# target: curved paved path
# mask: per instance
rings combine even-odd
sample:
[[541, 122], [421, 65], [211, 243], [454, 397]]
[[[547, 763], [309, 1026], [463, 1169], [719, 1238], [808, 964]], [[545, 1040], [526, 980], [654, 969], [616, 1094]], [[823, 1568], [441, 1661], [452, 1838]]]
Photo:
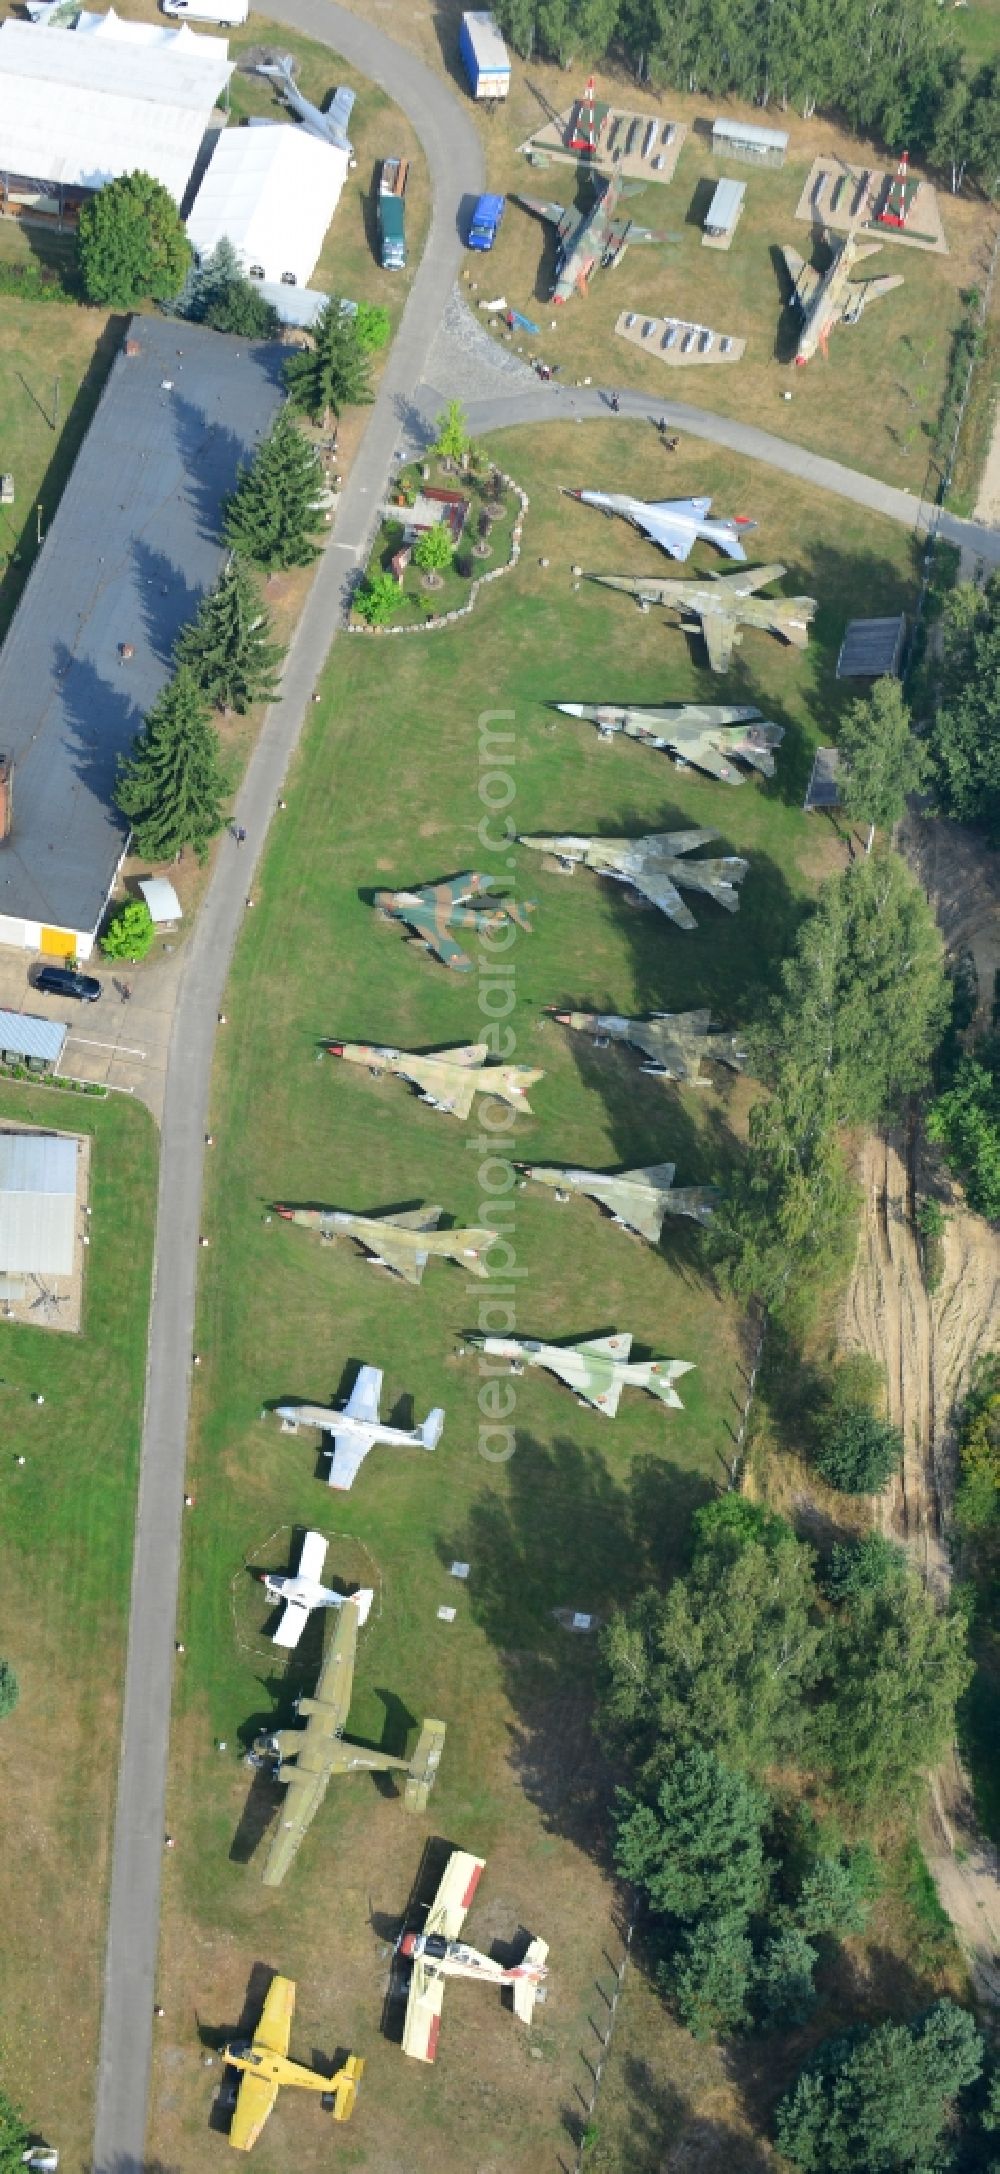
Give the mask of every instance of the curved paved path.
[[[462, 251], [457, 220], [462, 198], [484, 185], [482, 151], [471, 117], [447, 83], [387, 36], [329, 0], [270, 0], [270, 16], [330, 46], [387, 91], [412, 121], [429, 164], [434, 198], [430, 234], [358, 455], [342, 496], [334, 537], [321, 560], [284, 674], [281, 697], [268, 714], [234, 812], [249, 836], [242, 852], [222, 850], [187, 953], [172, 1034], [165, 1093], [153, 1291], [95, 2122], [93, 2174], [143, 2174], [151, 2062], [167, 1764], [205, 1135], [218, 1013], [252, 875], [313, 688], [343, 615], [353, 576], [362, 562], [403, 429], [424, 424], [436, 396], [421, 380], [452, 293]], [[799, 475], [802, 479], [915, 526], [934, 512], [881, 484], [730, 419], [629, 393], [622, 398], [623, 415], [667, 416], [672, 425]], [[568, 416], [607, 416], [600, 393], [539, 387], [470, 409], [475, 429]], [[939, 532], [995, 560], [1000, 557], [1000, 535], [944, 515]]]
[[335, 534], [320, 563], [284, 674], [281, 698], [270, 710], [234, 812], [249, 836], [241, 851], [224, 842], [185, 960], [169, 1054], [162, 1128], [157, 1230], [120, 1766], [116, 1812], [93, 2159], [95, 2174], [141, 2174], [144, 2167], [164, 1837], [166, 1778], [206, 1123], [218, 1012], [253, 873], [312, 691], [341, 618], [351, 577], [363, 557], [388, 480], [407, 394], [418, 381], [455, 280], [460, 250], [457, 215], [461, 194], [483, 188], [482, 152], [474, 125], [446, 83], [379, 32], [329, 0], [269, 0], [269, 15], [331, 46], [390, 95], [407, 113], [422, 143], [431, 170], [434, 206], [430, 234], [359, 452], [342, 495]]

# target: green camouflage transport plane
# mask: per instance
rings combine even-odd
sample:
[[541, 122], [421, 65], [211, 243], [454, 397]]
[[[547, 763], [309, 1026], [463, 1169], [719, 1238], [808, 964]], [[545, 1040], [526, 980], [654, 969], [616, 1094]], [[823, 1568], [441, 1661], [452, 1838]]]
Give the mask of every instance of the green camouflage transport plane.
[[578, 1032], [590, 1032], [597, 1047], [613, 1041], [630, 1044], [646, 1059], [641, 1068], [647, 1074], [697, 1087], [710, 1084], [701, 1069], [704, 1058], [742, 1072], [748, 1055], [740, 1035], [712, 1029], [710, 1012], [706, 1007], [677, 1014], [655, 1013], [647, 1020], [620, 1015], [551, 1009], [548, 1016]]
[[554, 857], [568, 873], [578, 865], [630, 886], [686, 931], [697, 927], [695, 918], [681, 898], [678, 886], [700, 890], [734, 914], [739, 908], [738, 886], [748, 872], [749, 862], [734, 855], [691, 863], [684, 857], [719, 836], [712, 829], [693, 829], [624, 839], [563, 834], [543, 834], [519, 837], [519, 844]]
[[594, 724], [603, 740], [619, 734], [670, 755], [680, 769], [692, 765], [716, 779], [738, 786], [744, 781], [737, 760], [768, 777], [775, 775], [774, 751], [784, 737], [784, 727], [763, 718], [759, 710], [751, 706], [690, 704], [649, 708], [568, 703], [554, 705], [562, 713]]
[[325, 1208], [307, 1208], [274, 1203], [274, 1212], [285, 1220], [319, 1233], [324, 1242], [333, 1243], [340, 1234], [351, 1238], [379, 1265], [412, 1284], [420, 1284], [429, 1257], [448, 1258], [478, 1277], [486, 1278], [489, 1272], [483, 1257], [498, 1243], [497, 1233], [484, 1227], [438, 1230], [444, 1209], [430, 1205], [381, 1217], [367, 1216]]
[[576, 1394], [579, 1401], [589, 1403], [606, 1416], [615, 1417], [624, 1387], [643, 1389], [669, 1407], [683, 1409], [673, 1383], [695, 1367], [693, 1362], [661, 1359], [630, 1363], [632, 1332], [619, 1332], [570, 1345], [551, 1345], [531, 1339], [470, 1334], [467, 1343], [485, 1355], [510, 1360], [512, 1372], [521, 1372], [525, 1366], [542, 1368], [557, 1375]]
[[544, 1077], [544, 1071], [504, 1064], [486, 1066], [491, 1050], [486, 1042], [455, 1046], [424, 1054], [375, 1045], [331, 1042], [324, 1045], [328, 1053], [365, 1068], [378, 1080], [391, 1073], [410, 1082], [429, 1106], [463, 1120], [471, 1115], [475, 1094], [489, 1095], [528, 1115], [532, 1114], [526, 1091]]
[[274, 1888], [281, 1884], [334, 1776], [360, 1772], [405, 1772], [404, 1807], [413, 1814], [424, 1811], [435, 1780], [445, 1740], [446, 1725], [439, 1720], [425, 1719], [411, 1759], [393, 1757], [345, 1740], [344, 1733], [350, 1709], [361, 1612], [355, 1600], [346, 1600], [340, 1609], [335, 1637], [324, 1661], [314, 1695], [298, 1699], [297, 1711], [306, 1727], [260, 1734], [247, 1761], [258, 1768], [276, 1767], [276, 1779], [287, 1786], [280, 1822], [265, 1863], [262, 1884]]
[[607, 1209], [615, 1223], [656, 1245], [660, 1240], [664, 1220], [668, 1215], [687, 1216], [704, 1225], [710, 1221], [717, 1196], [716, 1188], [701, 1186], [674, 1189], [675, 1164], [669, 1162], [613, 1173], [603, 1173], [579, 1168], [517, 1163], [525, 1181], [533, 1181], [554, 1189], [557, 1200], [566, 1202], [574, 1192], [587, 1195]]
[[683, 631], [702, 631], [711, 670], [721, 673], [728, 669], [734, 647], [741, 643], [740, 625], [748, 625], [773, 634], [800, 650], [807, 647], [809, 626], [819, 605], [811, 597], [765, 598], [756, 593], [784, 576], [787, 568], [778, 562], [769, 566], [711, 574], [707, 583], [674, 577], [632, 577], [591, 574], [586, 577], [597, 584], [632, 595], [643, 609], [655, 603], [678, 611]]
[[471, 972], [473, 962], [452, 933], [457, 928], [487, 938], [509, 920], [528, 933], [535, 901], [521, 903], [511, 899], [498, 900], [477, 909], [468, 902], [492, 891], [498, 879], [489, 874], [470, 871], [412, 890], [380, 890], [374, 894], [373, 905], [382, 918], [404, 922], [417, 933], [408, 940], [427, 949], [448, 967], [459, 972]]

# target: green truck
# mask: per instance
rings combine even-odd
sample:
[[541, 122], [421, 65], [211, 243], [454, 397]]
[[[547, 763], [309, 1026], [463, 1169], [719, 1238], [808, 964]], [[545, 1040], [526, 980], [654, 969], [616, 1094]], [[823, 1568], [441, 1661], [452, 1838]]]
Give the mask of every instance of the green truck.
[[408, 161], [398, 156], [382, 160], [379, 176], [377, 204], [380, 264], [384, 269], [400, 269], [406, 266], [405, 214], [404, 200], [408, 173]]

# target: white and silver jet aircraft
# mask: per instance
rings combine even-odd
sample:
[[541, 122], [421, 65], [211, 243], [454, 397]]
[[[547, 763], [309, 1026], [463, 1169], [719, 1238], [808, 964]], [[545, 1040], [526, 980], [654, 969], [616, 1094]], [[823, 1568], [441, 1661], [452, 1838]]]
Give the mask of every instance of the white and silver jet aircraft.
[[343, 1491], [349, 1490], [369, 1450], [380, 1442], [397, 1447], [416, 1447], [435, 1450], [443, 1432], [445, 1409], [434, 1407], [423, 1422], [411, 1430], [396, 1428], [379, 1421], [383, 1371], [373, 1366], [362, 1365], [343, 1411], [305, 1403], [277, 1406], [278, 1416], [287, 1423], [313, 1425], [332, 1439], [328, 1485]]
[[297, 1646], [310, 1614], [317, 1608], [341, 1607], [347, 1597], [357, 1605], [360, 1625], [367, 1621], [374, 1595], [373, 1589], [361, 1588], [350, 1595], [335, 1592], [319, 1583], [330, 1543], [320, 1532], [311, 1530], [304, 1535], [297, 1574], [293, 1575], [263, 1573], [262, 1581], [269, 1596], [284, 1603], [284, 1610], [273, 1637], [274, 1644], [290, 1649]]

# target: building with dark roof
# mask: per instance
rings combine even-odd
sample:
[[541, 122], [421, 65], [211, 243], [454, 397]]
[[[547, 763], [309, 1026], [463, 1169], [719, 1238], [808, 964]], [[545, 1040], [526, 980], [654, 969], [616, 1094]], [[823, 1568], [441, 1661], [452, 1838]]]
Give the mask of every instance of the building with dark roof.
[[9, 792], [0, 796], [0, 944], [87, 958], [127, 846], [127, 825], [112, 803], [118, 764], [169, 676], [174, 639], [218, 577], [226, 556], [220, 535], [223, 502], [282, 404], [281, 347], [271, 343], [249, 343], [177, 320], [133, 318], [0, 654], [0, 756], [10, 767]]
[[836, 671], [837, 679], [899, 677], [906, 642], [907, 624], [904, 614], [891, 617], [854, 620], [848, 624], [839, 653]]

